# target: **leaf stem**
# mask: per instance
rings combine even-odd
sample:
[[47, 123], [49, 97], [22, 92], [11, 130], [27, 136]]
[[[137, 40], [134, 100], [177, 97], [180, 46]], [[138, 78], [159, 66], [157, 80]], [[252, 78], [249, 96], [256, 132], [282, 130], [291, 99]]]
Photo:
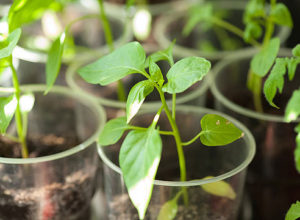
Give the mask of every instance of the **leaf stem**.
[[204, 132], [202, 131], [200, 131], [196, 136], [189, 141], [185, 142], [182, 143], [182, 146], [186, 146], [191, 144], [195, 141], [202, 135], [203, 135]]
[[[214, 17], [213, 16], [212, 21], [214, 24], [219, 26], [233, 33], [243, 39], [244, 37], [244, 31], [237, 27], [233, 25], [226, 21], [220, 19], [216, 17]], [[254, 46], [256, 47], [260, 47], [261, 45], [260, 43], [253, 39], [250, 39], [249, 43]]]
[[24, 158], [28, 158], [28, 152], [25, 135], [24, 135], [23, 131], [22, 116], [20, 106], [20, 88], [17, 74], [15, 69], [13, 65], [12, 56], [10, 56], [9, 63], [10, 63], [10, 67], [12, 71], [13, 83], [15, 90], [15, 94], [17, 102], [16, 112], [15, 113], [15, 117], [18, 135], [19, 137], [19, 142], [21, 143], [22, 149], [22, 157]]

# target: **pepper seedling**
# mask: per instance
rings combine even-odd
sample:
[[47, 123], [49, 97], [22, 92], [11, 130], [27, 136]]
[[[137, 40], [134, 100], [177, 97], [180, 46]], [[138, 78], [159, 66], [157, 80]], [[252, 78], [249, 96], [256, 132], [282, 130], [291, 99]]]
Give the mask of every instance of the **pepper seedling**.
[[[186, 173], [185, 156], [183, 151], [183, 147], [190, 144], [199, 139], [204, 145], [211, 146], [215, 146], [226, 145], [242, 137], [242, 132], [230, 122], [221, 116], [210, 114], [205, 115], [200, 121], [202, 130], [193, 138], [189, 141], [183, 142], [176, 123], [176, 94], [183, 92], [200, 80], [209, 72], [211, 66], [210, 62], [203, 58], [197, 57], [188, 57], [180, 60], [174, 63], [172, 53], [173, 44], [166, 49], [152, 54], [146, 58], [146, 54], [142, 46], [137, 42], [131, 42], [119, 48], [110, 54], [103, 57], [93, 63], [87, 65], [78, 70], [79, 75], [87, 82], [93, 84], [99, 84], [104, 86], [121, 79], [131, 74], [141, 74], [145, 79], [135, 84], [131, 89], [128, 96], [126, 104], [126, 116], [113, 119], [107, 123], [99, 137], [99, 144], [103, 146], [114, 144], [120, 139], [125, 131], [129, 131], [124, 140], [120, 149], [119, 160], [125, 183], [132, 202], [138, 211], [140, 220], [144, 218], [151, 196], [155, 177], [161, 157], [162, 147], [161, 135], [170, 135], [174, 137], [176, 145], [179, 160], [180, 176], [181, 181], [187, 181]], [[149, 127], [141, 127], [130, 125], [132, 119], [138, 112], [146, 97], [151, 94], [156, 89], [161, 99], [161, 106], [158, 110]], [[182, 192], [171, 201], [166, 204], [162, 210], [160, 216], [164, 216], [166, 211], [175, 212], [172, 208], [177, 202], [178, 198], [182, 196], [186, 204], [188, 203], [188, 197], [186, 188], [182, 188]], [[160, 130], [158, 126], [159, 118], [164, 110], [172, 129], [171, 131], [166, 131]], [[156, 62], [161, 60], [167, 60], [171, 67], [166, 75], [167, 83], [164, 79], [162, 72]], [[165, 93], [173, 94], [171, 110], [166, 102]], [[212, 191], [208, 187], [207, 191]]]

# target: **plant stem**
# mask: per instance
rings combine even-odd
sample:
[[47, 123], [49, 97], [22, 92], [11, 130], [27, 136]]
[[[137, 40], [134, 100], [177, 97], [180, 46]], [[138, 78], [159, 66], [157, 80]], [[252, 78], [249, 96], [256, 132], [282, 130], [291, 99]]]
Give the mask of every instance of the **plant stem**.
[[[164, 109], [168, 119], [173, 131], [173, 135], [175, 139], [177, 150], [179, 162], [180, 172], [180, 180], [182, 181], [186, 181], [186, 171], [185, 158], [182, 143], [178, 128], [176, 123], [172, 116], [165, 99], [164, 93], [162, 91], [157, 85], [156, 88], [158, 90], [162, 103]], [[188, 202], [188, 195], [186, 189], [187, 188], [183, 188], [184, 193], [183, 198], [184, 198], [184, 202], [187, 206]]]
[[26, 142], [26, 138], [23, 132], [22, 116], [20, 106], [20, 88], [17, 74], [15, 69], [13, 65], [12, 57], [11, 55], [9, 60], [10, 64], [10, 67], [12, 71], [13, 83], [15, 90], [15, 94], [17, 102], [16, 112], [15, 113], [15, 117], [18, 135], [19, 137], [19, 142], [21, 143], [22, 151], [22, 157], [24, 158], [28, 158], [28, 151]]
[[188, 142], [184, 142], [183, 141], [182, 146], [186, 146], [191, 144], [195, 141], [202, 135], [203, 135], [203, 131], [200, 131], [196, 136], [189, 141]]
[[[219, 26], [233, 33], [243, 39], [244, 37], [244, 31], [237, 27], [231, 24], [230, 23], [220, 19], [216, 17], [214, 17], [213, 16], [212, 21], [214, 24]], [[260, 43], [253, 39], [250, 39], [249, 43], [254, 46], [259, 47], [260, 47]]]

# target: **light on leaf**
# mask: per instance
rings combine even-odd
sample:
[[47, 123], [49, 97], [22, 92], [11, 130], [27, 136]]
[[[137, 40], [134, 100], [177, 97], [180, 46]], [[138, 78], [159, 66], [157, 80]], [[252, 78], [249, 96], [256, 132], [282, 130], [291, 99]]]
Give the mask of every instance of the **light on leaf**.
[[27, 93], [29, 94], [22, 95], [20, 98], [20, 103], [21, 111], [25, 113], [30, 112], [32, 109], [34, 105], [35, 98], [33, 94], [31, 93]]
[[142, 9], [138, 10], [133, 19], [133, 29], [135, 36], [138, 40], [144, 40], [149, 36], [151, 29], [151, 19], [152, 21], [151, 15], [149, 11], [145, 9]]

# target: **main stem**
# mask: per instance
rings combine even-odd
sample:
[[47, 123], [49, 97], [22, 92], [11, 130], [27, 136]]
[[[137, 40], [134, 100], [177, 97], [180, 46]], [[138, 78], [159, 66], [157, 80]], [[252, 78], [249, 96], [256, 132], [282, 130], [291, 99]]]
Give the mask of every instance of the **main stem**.
[[[166, 102], [164, 94], [161, 90], [161, 89], [157, 87], [162, 103], [164, 109], [171, 126], [174, 134], [173, 134], [175, 139], [177, 150], [179, 162], [180, 172], [180, 180], [182, 181], [186, 181], [186, 169], [185, 158], [182, 143], [178, 128], [174, 119], [170, 111]], [[184, 197], [184, 202], [187, 206], [188, 202], [188, 196], [187, 192], [185, 188], [183, 188], [184, 192], [183, 199]]]
[[22, 157], [24, 158], [28, 158], [28, 150], [26, 142], [26, 138], [23, 132], [24, 131], [23, 129], [22, 116], [20, 106], [20, 88], [17, 74], [15, 69], [13, 65], [12, 57], [11, 55], [9, 60], [10, 64], [10, 67], [12, 71], [13, 83], [15, 90], [15, 94], [17, 102], [16, 112], [15, 113], [15, 117], [18, 135], [19, 137], [19, 142], [21, 143], [22, 151]]

